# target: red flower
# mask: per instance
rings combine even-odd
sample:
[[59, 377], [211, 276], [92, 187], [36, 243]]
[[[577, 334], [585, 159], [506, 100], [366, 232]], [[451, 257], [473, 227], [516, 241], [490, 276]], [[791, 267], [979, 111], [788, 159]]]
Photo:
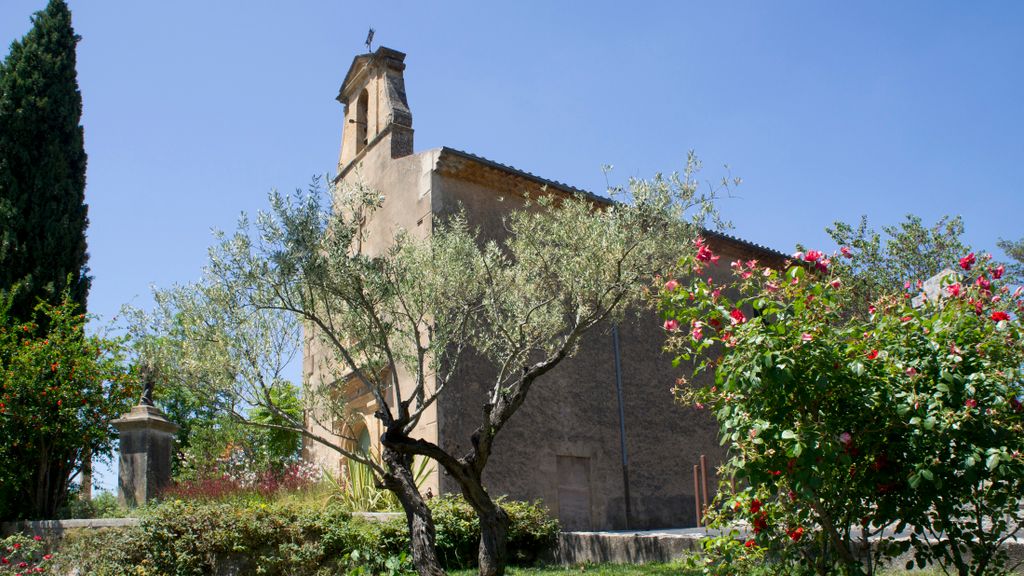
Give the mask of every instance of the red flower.
[[675, 292], [678, 287], [678, 283], [675, 279], [671, 279], [665, 283], [664, 288], [665, 292]]
[[871, 314], [875, 314], [876, 310], [876, 307], [873, 305], [869, 305], [868, 310], [870, 315]]
[[737, 309], [733, 309], [730, 313], [731, 321], [732, 324], [742, 324], [747, 320], [745, 316], [741, 311]]
[[972, 398], [970, 398], [965, 401], [965, 406], [969, 408], [976, 408], [978, 404], [976, 399]]
[[796, 528], [788, 531], [787, 533], [790, 538], [794, 541], [799, 541], [804, 533], [804, 530], [801, 526]]
[[808, 262], [815, 262], [822, 258], [822, 252], [815, 250], [808, 250], [804, 256], [804, 260]]
[[912, 320], [912, 316], [905, 316], [900, 319], [904, 323]]
[[674, 319], [670, 319], [665, 321], [664, 326], [665, 331], [675, 331], [678, 329], [679, 325], [678, 321]]
[[747, 541], [744, 544], [746, 548], [752, 548], [756, 546], [756, 542], [752, 539]]
[[976, 261], [975, 254], [972, 252], [967, 255], [959, 260], [959, 264], [962, 269], [966, 270], [970, 270], [973, 265]]
[[866, 354], [867, 359], [872, 360], [876, 359], [878, 357], [879, 351], [876, 349], [872, 349], [871, 351]]
[[990, 317], [992, 320], [998, 322], [998, 321], [1009, 320], [1009, 316], [1006, 312], [1002, 311], [997, 311], [992, 313]]
[[753, 525], [753, 530], [756, 535], [768, 527], [766, 517], [763, 513], [754, 518]]
[[976, 285], [982, 288], [982, 290], [988, 290], [991, 288], [991, 284], [989, 280], [984, 276], [979, 276], [976, 281]]
[[853, 258], [853, 255], [849, 247], [844, 246], [840, 248], [840, 251], [843, 256], [847, 258]]
[[753, 499], [750, 506], [750, 511], [753, 515], [760, 511], [762, 504], [759, 499]]
[[994, 279], [1000, 279], [1003, 275], [1005, 271], [1004, 265], [1000, 265], [991, 271]]
[[960, 295], [961, 287], [959, 283], [954, 283], [946, 286], [947, 293], [951, 296], [956, 297]]
[[711, 318], [708, 323], [713, 327], [717, 329], [721, 328], [722, 324], [720, 320], [717, 318]]
[[696, 257], [698, 261], [703, 262], [717, 263], [719, 256], [714, 255], [710, 249], [704, 244], [704, 239], [700, 237], [695, 239], [695, 245], [697, 248], [697, 252]]

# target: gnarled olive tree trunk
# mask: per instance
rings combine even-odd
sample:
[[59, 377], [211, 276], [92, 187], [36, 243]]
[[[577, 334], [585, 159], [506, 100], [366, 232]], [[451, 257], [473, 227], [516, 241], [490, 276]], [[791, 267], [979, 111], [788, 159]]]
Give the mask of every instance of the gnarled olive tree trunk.
[[445, 572], [437, 558], [435, 545], [436, 531], [431, 511], [417, 488], [412, 470], [412, 455], [401, 454], [392, 449], [385, 447], [382, 455], [389, 472], [383, 476], [383, 485], [397, 496], [406, 515], [413, 561], [419, 576], [443, 576]]

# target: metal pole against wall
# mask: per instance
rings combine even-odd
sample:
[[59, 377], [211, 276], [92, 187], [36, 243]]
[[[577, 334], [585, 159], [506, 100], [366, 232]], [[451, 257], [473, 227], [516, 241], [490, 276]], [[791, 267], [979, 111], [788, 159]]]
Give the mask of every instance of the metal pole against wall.
[[618, 326], [613, 324], [612, 329], [616, 386], [618, 403], [622, 467], [626, 522], [625, 528], [628, 530], [632, 524], [628, 464], [628, 455], [626, 437], [623, 392]]
[[702, 454], [700, 457], [700, 467], [702, 487], [702, 501], [703, 505], [702, 512], [702, 517], [706, 514], [709, 505], [708, 498], [707, 470], [706, 467], [706, 456]]
[[695, 508], [696, 526], [698, 527], [702, 526], [701, 498], [700, 497], [699, 470], [699, 465], [694, 464], [693, 467], [693, 476], [694, 498]]

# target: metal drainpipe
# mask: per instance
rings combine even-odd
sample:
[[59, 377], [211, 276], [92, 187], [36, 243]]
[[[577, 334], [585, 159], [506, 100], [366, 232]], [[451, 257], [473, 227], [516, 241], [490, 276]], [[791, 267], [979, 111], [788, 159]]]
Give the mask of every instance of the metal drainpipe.
[[623, 482], [626, 522], [625, 529], [629, 530], [632, 523], [631, 504], [629, 483], [628, 456], [626, 437], [623, 392], [619, 337], [617, 324], [613, 324], [612, 329], [617, 398], [618, 402], [620, 440], [622, 463]]

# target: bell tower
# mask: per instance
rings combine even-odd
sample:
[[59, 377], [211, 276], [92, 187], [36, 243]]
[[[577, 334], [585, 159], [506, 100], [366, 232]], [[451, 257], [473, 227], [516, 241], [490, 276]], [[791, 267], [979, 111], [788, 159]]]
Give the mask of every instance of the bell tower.
[[358, 160], [365, 156], [369, 149], [381, 146], [389, 146], [391, 158], [396, 158], [413, 153], [413, 138], [412, 117], [406, 97], [404, 82], [404, 53], [381, 46], [375, 52], [360, 55], [355, 58], [340, 89], [337, 99], [344, 107], [344, 122], [341, 151], [339, 159], [339, 175], [343, 175]]

